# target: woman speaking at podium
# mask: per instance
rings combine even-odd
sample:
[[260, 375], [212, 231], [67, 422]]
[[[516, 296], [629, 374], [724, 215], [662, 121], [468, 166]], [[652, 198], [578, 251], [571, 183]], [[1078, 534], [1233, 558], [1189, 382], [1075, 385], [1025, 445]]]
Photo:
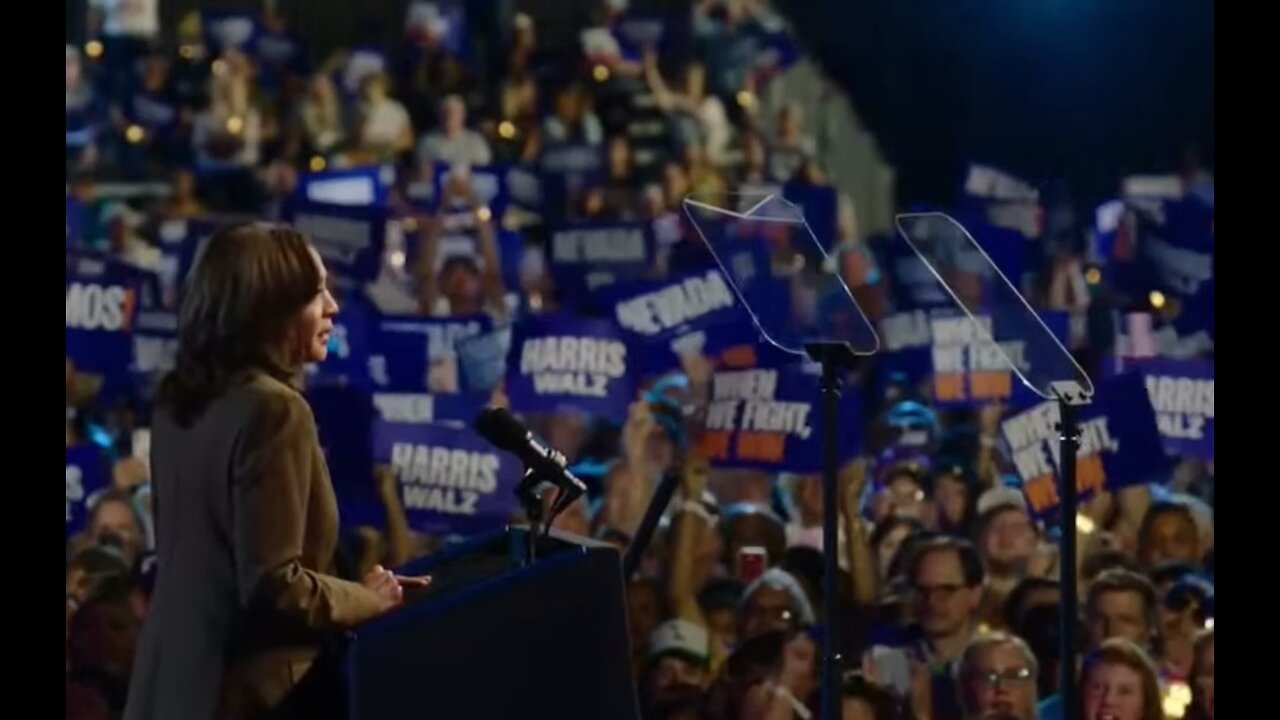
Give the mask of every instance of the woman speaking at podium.
[[159, 388], [152, 424], [152, 468], [158, 543], [157, 581], [134, 665], [125, 716], [129, 720], [319, 717], [334, 713], [336, 702], [319, 701], [297, 686], [328, 641], [342, 631], [388, 611], [402, 600], [402, 585], [426, 580], [400, 578], [378, 566], [359, 584], [328, 575], [338, 538], [337, 505], [309, 406], [297, 388], [304, 364], [323, 361], [338, 306], [326, 288], [324, 263], [303, 236], [287, 226], [257, 223], [226, 228], [211, 237], [186, 285], [180, 311], [176, 363]]

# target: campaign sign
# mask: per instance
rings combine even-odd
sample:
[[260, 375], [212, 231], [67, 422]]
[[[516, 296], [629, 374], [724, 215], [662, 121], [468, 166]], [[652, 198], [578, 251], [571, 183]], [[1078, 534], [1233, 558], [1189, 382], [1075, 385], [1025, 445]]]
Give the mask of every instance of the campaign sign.
[[103, 380], [102, 393], [109, 398], [129, 388], [129, 371], [133, 351], [132, 336], [138, 315], [143, 286], [149, 275], [110, 260], [67, 256], [65, 333], [66, 357], [73, 361], [78, 371], [101, 375]]
[[289, 204], [286, 214], [287, 218], [300, 232], [307, 235], [331, 271], [352, 280], [373, 280], [381, 268], [386, 231], [387, 210], [379, 205], [347, 206], [297, 200]]
[[104, 459], [97, 445], [86, 444], [66, 448], [66, 532], [67, 538], [84, 529], [88, 518], [90, 502], [108, 485], [108, 474]]
[[[1076, 481], [1080, 497], [1084, 498], [1101, 489], [1113, 489], [1161, 479], [1168, 467], [1154, 413], [1139, 373], [1128, 373], [1107, 380], [1098, 387], [1091, 405], [1081, 408], [1079, 423], [1081, 442], [1077, 455]], [[1002, 422], [1002, 432], [1008, 453], [1023, 483], [1023, 490], [1033, 515], [1043, 516], [1052, 512], [1059, 505], [1058, 482], [1060, 444], [1057, 426], [1059, 415], [1057, 402], [1045, 401]]]
[[621, 332], [610, 322], [562, 314], [527, 316], [514, 326], [510, 353], [507, 363], [505, 389], [513, 411], [523, 413], [549, 413], [561, 411], [578, 411], [618, 420], [624, 419], [633, 393], [628, 346]]
[[550, 236], [548, 256], [553, 278], [562, 298], [584, 297], [586, 293], [624, 278], [639, 278], [650, 272], [654, 256], [654, 239], [651, 225], [646, 223], [595, 223], [555, 229]]
[[159, 379], [175, 365], [178, 342], [178, 315], [174, 312], [148, 310], [139, 312], [132, 338], [132, 360], [130, 368], [136, 388], [143, 397], [149, 397]]
[[[797, 365], [778, 365], [717, 370], [713, 375], [704, 431], [697, 440], [698, 451], [715, 467], [760, 469], [775, 472], [785, 471], [804, 473], [818, 472], [822, 469], [821, 396], [818, 377], [802, 371]], [[856, 393], [846, 391], [841, 395], [839, 411], [840, 459], [855, 457], [859, 449], [861, 434]]]
[[601, 288], [598, 294], [598, 305], [610, 315], [619, 327], [633, 335], [642, 351], [637, 367], [641, 375], [660, 374], [680, 367], [679, 354], [688, 349], [700, 349], [701, 342], [695, 336], [704, 335], [705, 328], [718, 323], [736, 320], [749, 324], [750, 318], [738, 305], [725, 277], [717, 268], [706, 269], [656, 282], [644, 281], [621, 283]]
[[324, 205], [355, 206], [384, 205], [387, 201], [388, 189], [385, 180], [383, 167], [378, 165], [366, 165], [350, 168], [330, 169], [313, 173], [305, 173], [299, 176], [293, 197], [297, 200]]
[[1170, 455], [1197, 457], [1211, 461], [1214, 455], [1214, 365], [1212, 361], [1151, 359], [1134, 364], [1141, 370], [1166, 450]]
[[515, 456], [497, 450], [470, 430], [431, 425], [403, 424], [378, 421], [374, 423], [373, 438], [374, 457], [378, 462], [389, 464], [394, 470], [402, 502], [411, 525], [423, 533], [471, 533], [502, 524], [510, 519], [516, 508], [514, 490], [524, 470]]
[[[980, 315], [972, 319], [965, 315], [953, 314], [935, 314], [929, 318], [934, 401], [941, 406], [973, 406], [996, 402], [1004, 402], [1021, 406], [1039, 401], [1039, 396], [1023, 384], [1012, 368], [1017, 367], [1024, 375], [1030, 371], [1027, 340], [996, 336], [994, 343], [987, 339], [992, 335], [993, 326], [991, 315]], [[1046, 325], [1060, 341], [1065, 343], [1068, 319], [1064, 312], [1046, 311], [1039, 314]]]
[[418, 391], [457, 392], [460, 384], [457, 377], [456, 345], [460, 340], [486, 333], [492, 328], [492, 319], [487, 315], [445, 317], [383, 316], [378, 324], [371, 355], [370, 372], [375, 385], [391, 390]]
[[469, 426], [483, 408], [483, 398], [462, 394], [438, 394], [395, 392], [376, 392], [371, 395], [376, 416], [385, 422], [405, 424], [440, 424], [457, 426], [462, 425]]

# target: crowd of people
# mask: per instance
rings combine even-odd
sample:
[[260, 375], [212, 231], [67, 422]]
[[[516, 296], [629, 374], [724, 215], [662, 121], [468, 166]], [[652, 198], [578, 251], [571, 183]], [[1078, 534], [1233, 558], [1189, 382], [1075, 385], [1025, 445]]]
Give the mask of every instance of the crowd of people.
[[[73, 277], [87, 260], [156, 278], [140, 300], [141, 313], [177, 311], [185, 263], [172, 257], [174, 227], [302, 216], [311, 182], [370, 167], [389, 231], [373, 274], [344, 280], [332, 265], [339, 305], [366, 308], [377, 317], [482, 318], [494, 329], [555, 312], [599, 314], [591, 293], [607, 281], [578, 265], [576, 280], [554, 272], [554, 230], [614, 224], [646, 227], [656, 246], [636, 276], [653, 283], [712, 264], [681, 202], [691, 194], [741, 211], [735, 193], [829, 193], [827, 247], [844, 282], [874, 324], [895, 308], [894, 273], [859, 230], [856, 209], [827, 177], [801, 106], [761, 101], [797, 44], [777, 18], [749, 0], [703, 0], [692, 4], [687, 52], [672, 52], [672, 20], [654, 24], [607, 0], [571, 52], [547, 48], [528, 14], [510, 17], [501, 62], [481, 65], [468, 53], [462, 13], [448, 3], [412, 15], [400, 48], [357, 48], [319, 59], [276, 13], [190, 16], [163, 42], [157, 18], [124, 17], [132, 3], [93, 3], [90, 43], [67, 47], [68, 348], [66, 361], [68, 478], [66, 696], [68, 718], [119, 718], [154, 572], [154, 534], [147, 456], [148, 387], [166, 363], [125, 360], [123, 390], [92, 349], [73, 347]], [[636, 576], [627, 579], [627, 615], [638, 697], [645, 718], [754, 720], [815, 717], [822, 616], [841, 615], [843, 718], [979, 720], [1059, 718], [1061, 573], [1077, 573], [1081, 633], [1076, 690], [1085, 720], [1213, 718], [1213, 458], [1173, 456], [1163, 476], [1111, 484], [1085, 497], [1075, 522], [1044, 513], [1023, 491], [1000, 424], [1016, 410], [1004, 400], [957, 407], [934, 401], [929, 384], [870, 363], [847, 379], [861, 394], [859, 450], [842, 462], [839, 497], [824, 498], [817, 472], [769, 471], [710, 463], [699, 442], [725, 358], [689, 351], [674, 369], [636, 380], [624, 413], [609, 418], [571, 408], [525, 415], [531, 425], [590, 479], [591, 492], [556, 520], [559, 529], [628, 546], [662, 475], [677, 473], [680, 486]], [[382, 462], [351, 478], [330, 458], [336, 484], [367, 487], [382, 522], [348, 522], [334, 567], [355, 579], [376, 565], [396, 567], [457, 539], [457, 534], [418, 524], [393, 468]], [[1032, 270], [1035, 305], [1068, 315], [1065, 344], [1096, 377], [1102, 356], [1094, 323], [1126, 308], [1098, 288], [1085, 239], [1095, 227], [1047, 219], [1061, 241]], [[490, 168], [523, 168], [546, 177], [548, 158], [565, 149], [588, 148], [599, 163], [555, 185], [544, 181], [536, 202], [499, 202], [476, 181]], [[463, 354], [431, 358], [406, 392], [443, 396], [475, 394]], [[837, 607], [822, 607], [822, 552], [839, 553], [841, 597]], [[834, 548], [823, 548], [823, 503], [839, 502], [840, 532]], [[87, 469], [71, 456], [88, 448], [105, 471], [103, 486], [86, 491]], [[1062, 568], [1056, 542], [1063, 525], [1077, 542], [1077, 567]], [[499, 381], [479, 401], [518, 408]]]

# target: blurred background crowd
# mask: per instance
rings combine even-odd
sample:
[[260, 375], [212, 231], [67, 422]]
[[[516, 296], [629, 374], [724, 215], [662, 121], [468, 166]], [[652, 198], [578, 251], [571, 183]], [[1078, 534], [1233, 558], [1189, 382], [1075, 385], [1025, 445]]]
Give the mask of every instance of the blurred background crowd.
[[[626, 595], [634, 671], [645, 718], [728, 720], [810, 718], [816, 710], [823, 501], [840, 503], [841, 602], [845, 719], [1062, 718], [1057, 700], [1062, 573], [1079, 578], [1079, 692], [1087, 719], [1213, 718], [1213, 343], [1212, 12], [1159, 5], [1160, 41], [1147, 48], [1177, 59], [1148, 65], [1141, 118], [1072, 120], [1071, 113], [1131, 109], [1086, 95], [1064, 68], [1010, 40], [984, 58], [943, 30], [950, 18], [971, 33], [979, 23], [940, 9], [927, 36], [905, 32], [901, 13], [875, 1], [832, 10], [860, 45], [842, 49], [809, 8], [747, 0], [551, 2], [386, 2], [361, 12], [337, 1], [328, 22], [304, 4], [96, 0], [68, 3], [66, 58], [67, 718], [119, 717], [155, 565], [147, 457], [149, 392], [171, 360], [182, 281], [212, 228], [253, 217], [290, 220], [312, 236], [326, 259], [341, 309], [329, 359], [306, 381], [343, 511], [344, 539], [334, 567], [356, 579], [376, 564], [395, 566], [520, 516], [507, 485], [476, 516], [422, 496], [410, 469], [377, 448], [378, 425], [393, 424], [427, 444], [469, 446], [458, 430], [485, 403], [507, 404], [568, 458], [591, 492], [556, 521], [560, 529], [627, 547], [663, 474], [679, 476], [679, 489]], [[845, 424], [839, 497], [823, 499], [813, 446], [789, 436], [778, 452], [717, 444], [716, 403], [732, 397], [816, 403], [816, 383], [797, 355], [772, 357], [737, 298], [689, 289], [716, 265], [683, 202], [690, 195], [727, 210], [747, 211], [757, 198], [784, 197], [796, 208], [879, 336], [880, 352], [845, 378], [855, 422]], [[1042, 408], [1009, 377], [990, 385], [987, 367], [942, 367], [941, 307], [922, 298], [893, 214], [923, 208], [947, 210], [964, 224], [1094, 382], [1107, 444], [1092, 448], [1101, 470], [1074, 519], [1060, 519], [1017, 430]], [[530, 339], [557, 335], [625, 340], [625, 397], [577, 402], [571, 390], [515, 381], [531, 362]], [[979, 82], [984, 73], [1048, 77], [1051, 99], [1007, 101], [997, 112], [1017, 116], [992, 144], [984, 114], [999, 93], [1034, 81]], [[825, 300], [806, 296], [802, 264], [777, 254], [764, 267], [794, 318]], [[1106, 149], [1150, 134], [1122, 163], [1085, 164], [1062, 154], [1088, 145]], [[895, 94], [851, 64], [889, 62], [906, 88]], [[783, 389], [742, 388], [746, 369], [775, 371]], [[1061, 567], [1057, 544], [1064, 530], [1078, 543], [1077, 567]], [[542, 369], [592, 371], [546, 354]], [[1139, 402], [1109, 402], [1132, 377]], [[938, 90], [953, 106], [902, 99]], [[975, 272], [992, 298], [999, 274]]]

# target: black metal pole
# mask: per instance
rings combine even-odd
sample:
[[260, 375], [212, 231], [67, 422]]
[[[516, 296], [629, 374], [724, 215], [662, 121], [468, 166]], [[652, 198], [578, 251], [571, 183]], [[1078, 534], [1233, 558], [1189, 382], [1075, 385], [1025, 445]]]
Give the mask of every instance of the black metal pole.
[[835, 357], [825, 357], [822, 362], [822, 379], [823, 487], [823, 611], [825, 628], [822, 653], [821, 696], [823, 720], [838, 720], [841, 716], [841, 664], [840, 647], [841, 641], [838, 594], [839, 564], [838, 524], [840, 501], [838, 487], [838, 406], [840, 395], [840, 364]]
[[[636, 534], [628, 545], [623, 557], [623, 578], [629, 581], [639, 565], [663, 514], [669, 504], [680, 479], [679, 473], [672, 471], [663, 474], [661, 481], [656, 489]], [[699, 498], [685, 498], [689, 500], [699, 501]]]
[[1062, 601], [1061, 609], [1060, 656], [1060, 692], [1064, 718], [1075, 718], [1079, 716], [1075, 682], [1078, 609], [1076, 543], [1077, 488], [1076, 467], [1080, 437], [1075, 408], [1067, 399], [1059, 397], [1058, 404], [1060, 419], [1059, 427], [1060, 457], [1059, 489], [1061, 514], [1059, 548]]

